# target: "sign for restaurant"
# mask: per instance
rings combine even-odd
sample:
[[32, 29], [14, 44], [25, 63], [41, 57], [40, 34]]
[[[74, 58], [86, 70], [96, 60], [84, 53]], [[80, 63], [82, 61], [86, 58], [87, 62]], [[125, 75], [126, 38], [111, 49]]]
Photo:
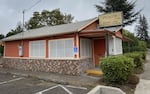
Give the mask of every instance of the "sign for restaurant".
[[122, 20], [123, 22], [122, 16], [122, 12], [112, 12], [114, 13], [109, 13], [100, 15], [99, 18], [99, 23], [100, 27], [104, 27], [117, 26], [122, 25]]

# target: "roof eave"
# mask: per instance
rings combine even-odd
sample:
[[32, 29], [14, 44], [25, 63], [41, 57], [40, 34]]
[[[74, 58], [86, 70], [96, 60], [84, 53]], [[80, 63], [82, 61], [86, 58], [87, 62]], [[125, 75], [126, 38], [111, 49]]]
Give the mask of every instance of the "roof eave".
[[40, 38], [47, 37], [55, 36], [67, 34], [77, 33], [79, 31], [75, 30], [77, 31], [71, 31], [63, 33], [53, 34], [45, 35], [41, 36], [37, 36], [33, 37], [35, 36], [31, 37], [22, 38], [10, 39], [3, 39], [2, 42], [13, 41], [21, 40], [32, 39]]
[[77, 30], [79, 32], [94, 22], [98, 20], [97, 16], [95, 19], [92, 19], [94, 20], [82, 27]]

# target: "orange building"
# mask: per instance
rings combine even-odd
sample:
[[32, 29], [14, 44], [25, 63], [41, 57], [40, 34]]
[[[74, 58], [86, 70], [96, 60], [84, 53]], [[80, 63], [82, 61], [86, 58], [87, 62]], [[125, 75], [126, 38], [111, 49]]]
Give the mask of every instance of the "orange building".
[[93, 68], [99, 65], [99, 62], [101, 58], [111, 55], [115, 55], [122, 54], [122, 28], [113, 27], [105, 29], [106, 28], [100, 29], [99, 26], [99, 22], [98, 18], [95, 18], [91, 19], [79, 22], [60, 25], [54, 26], [48, 26], [36, 29], [34, 29], [14, 35], [3, 39], [4, 45], [4, 67], [6, 67], [25, 70], [38, 71], [51, 72], [63, 74], [76, 75], [80, 75], [86, 71], [88, 69]]

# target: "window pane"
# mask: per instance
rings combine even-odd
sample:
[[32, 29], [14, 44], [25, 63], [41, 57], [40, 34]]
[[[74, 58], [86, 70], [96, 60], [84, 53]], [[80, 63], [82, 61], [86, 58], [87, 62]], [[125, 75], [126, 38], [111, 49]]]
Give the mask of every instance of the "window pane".
[[54, 58], [57, 56], [56, 51], [57, 53], [56, 46], [57, 48], [56, 43], [58, 42], [54, 41], [49, 41], [49, 57]]
[[73, 57], [73, 39], [68, 39], [70, 40], [66, 40], [65, 43], [65, 56], [68, 57]]
[[66, 41], [62, 40], [58, 40], [57, 43], [57, 57], [60, 58], [64, 57], [65, 53], [64, 48], [65, 50], [65, 46], [64, 42]]
[[70, 39], [64, 39], [50, 40], [49, 43], [50, 47], [49, 45], [50, 48], [49, 49], [49, 58], [73, 58], [73, 38], [68, 38]]
[[45, 53], [46, 49], [45, 41], [43, 40], [39, 41], [31, 41], [30, 44], [30, 56], [33, 57], [45, 57]]

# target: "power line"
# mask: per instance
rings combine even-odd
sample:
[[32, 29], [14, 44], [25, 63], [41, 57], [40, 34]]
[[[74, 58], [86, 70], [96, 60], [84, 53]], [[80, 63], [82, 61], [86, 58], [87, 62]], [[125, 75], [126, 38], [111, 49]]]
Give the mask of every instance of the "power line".
[[[40, 0], [38, 1], [34, 4], [28, 8], [23, 10], [22, 12], [23, 14], [23, 31], [25, 31], [25, 20], [24, 22], [25, 16], [25, 12], [28, 11], [35, 6], [40, 2], [42, 1]], [[23, 51], [24, 53], [23, 47], [24, 49], [24, 44], [23, 40], [24, 32], [22, 32], [21, 35], [21, 45], [19, 47], [19, 56], [23, 56], [24, 55]]]
[[25, 22], [24, 19], [25, 19], [24, 15], [25, 17], [25, 12], [30, 10], [31, 9], [39, 3], [42, 1], [40, 0], [38, 1], [34, 4], [28, 8], [23, 10], [22, 12], [23, 14], [23, 29], [24, 27], [25, 23], [24, 25]]
[[39, 3], [42, 1], [40, 0], [38, 1], [34, 4], [28, 8], [26, 9], [24, 9], [24, 11], [28, 11], [38, 4]]

